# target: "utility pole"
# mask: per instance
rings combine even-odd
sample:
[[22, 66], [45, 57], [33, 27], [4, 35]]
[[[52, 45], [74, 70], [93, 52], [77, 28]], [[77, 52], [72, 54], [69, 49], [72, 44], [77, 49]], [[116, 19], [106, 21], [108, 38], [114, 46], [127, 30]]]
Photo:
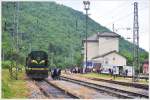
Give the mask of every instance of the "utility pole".
[[16, 8], [16, 2], [14, 2], [14, 8], [13, 21], [13, 33], [12, 31], [13, 35], [13, 41], [14, 43], [12, 45], [12, 50], [14, 50], [16, 46], [16, 42], [15, 38], [16, 32], [16, 12], [15, 14]]
[[16, 13], [15, 15], [16, 7], [16, 3], [15, 1], [13, 5], [14, 9], [13, 20], [13, 25], [12, 38], [13, 43], [12, 41], [11, 43], [12, 46], [11, 51], [12, 54], [11, 59], [11, 64], [9, 68], [10, 77], [11, 79], [15, 78], [14, 74], [15, 72], [13, 70], [15, 66], [14, 65], [14, 61], [13, 52], [16, 46], [15, 36], [16, 30]]
[[[16, 27], [17, 41], [17, 54], [19, 54], [19, 2], [17, 2], [17, 9], [16, 14], [17, 12], [16, 17], [17, 20], [16, 21]], [[18, 80], [18, 64], [19, 62], [17, 57], [16, 62], [16, 80]]]
[[87, 51], [88, 53], [87, 48], [87, 33], [88, 25], [87, 27], [88, 19], [88, 12], [90, 4], [90, 2], [88, 1], [83, 1], [84, 7], [86, 8], [84, 8], [86, 11], [86, 64], [85, 73], [87, 69]]
[[[18, 58], [16, 58], [16, 55], [17, 54], [19, 53], [19, 34], [18, 30], [19, 28], [19, 19], [18, 15], [19, 11], [19, 2], [15, 3], [17, 2], [14, 2], [14, 17], [13, 21], [14, 19], [13, 27], [14, 25], [13, 30], [13, 40], [15, 43], [14, 44], [16, 45], [12, 45], [12, 57], [11, 61], [12, 59], [11, 65], [9, 70], [10, 74], [10, 77], [16, 79], [17, 81], [18, 77]], [[16, 46], [16, 54], [14, 55], [13, 54], [13, 48], [14, 50]], [[16, 63], [12, 62], [15, 61], [16, 61]], [[15, 42], [15, 38], [16, 36], [16, 40]]]
[[[15, 3], [17, 2], [14, 2], [14, 24], [13, 22], [14, 26], [13, 29], [14, 27], [13, 31], [14, 29], [13, 34], [13, 39], [15, 42], [14, 45], [15, 43], [15, 47], [18, 54], [19, 50], [19, 31], [18, 33], [19, 27], [19, 2]], [[15, 39], [16, 39], [17, 40], [15, 40]]]
[[112, 27], [113, 32], [115, 32], [114, 27], [114, 23]]
[[17, 47], [17, 53], [19, 53], [19, 30], [18, 32], [19, 28], [19, 2], [17, 2], [17, 7], [16, 11], [17, 9], [16, 14], [16, 29], [17, 41], [17, 45], [16, 43]]
[[[135, 71], [133, 72], [135, 72], [133, 76], [133, 81], [137, 81], [135, 79], [139, 80], [138, 79], [139, 69], [139, 32], [138, 17], [138, 3], [136, 2], [134, 2], [134, 16], [133, 31], [133, 66]], [[134, 68], [137, 67], [137, 69]]]

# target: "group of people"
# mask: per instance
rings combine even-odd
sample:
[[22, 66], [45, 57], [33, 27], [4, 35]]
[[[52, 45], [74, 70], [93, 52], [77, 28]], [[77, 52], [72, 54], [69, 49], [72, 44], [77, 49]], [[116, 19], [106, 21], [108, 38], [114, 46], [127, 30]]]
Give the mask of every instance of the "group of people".
[[[61, 73], [61, 69], [59, 68], [53, 68], [55, 69], [50, 69], [52, 79], [57, 80], [61, 79], [60, 78]], [[83, 73], [83, 68], [76, 67], [72, 67], [71, 69], [70, 67], [70, 73]], [[109, 74], [115, 78], [117, 76], [116, 71], [113, 67], [113, 69], [109, 68], [108, 71], [109, 69]], [[122, 72], [122, 74], [124, 77], [128, 75], [128, 71], [126, 68], [126, 70]], [[100, 70], [94, 71], [94, 70], [92, 71], [100, 73], [102, 71]], [[66, 73], [66, 68], [65, 71]]]
[[[108, 71], [109, 69], [109, 73], [112, 77], [113, 75], [115, 79], [116, 75], [116, 70], [112, 69], [109, 68]], [[124, 77], [124, 79], [127, 75], [128, 77], [128, 70], [127, 69], [125, 70], [121, 73], [119, 73], [119, 75], [122, 74]]]
[[108, 71], [109, 69], [109, 73], [112, 77], [113, 75], [114, 80], [116, 76], [115, 71], [114, 69], [109, 68]]
[[82, 73], [83, 72], [83, 68], [76, 67], [72, 67], [71, 69], [70, 67], [70, 73]]
[[56, 80], [60, 80], [61, 70], [60, 68], [53, 68], [55, 69], [50, 69], [52, 79]]

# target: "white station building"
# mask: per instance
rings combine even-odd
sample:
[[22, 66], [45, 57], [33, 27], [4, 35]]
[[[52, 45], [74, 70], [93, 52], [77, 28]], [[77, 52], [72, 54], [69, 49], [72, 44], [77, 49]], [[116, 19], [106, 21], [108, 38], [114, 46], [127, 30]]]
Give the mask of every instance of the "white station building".
[[[126, 66], [126, 58], [120, 54], [119, 53], [119, 41], [120, 35], [116, 34], [118, 33], [110, 32], [105, 32], [99, 33], [98, 31], [98, 33], [91, 36], [87, 38], [87, 65], [88, 68], [92, 68], [96, 66], [103, 67], [103, 72], [106, 73], [108, 72], [108, 68], [113, 68], [115, 65], [115, 68], [117, 68], [116, 74], [117, 72], [119, 75], [119, 71], [125, 69], [122, 67]], [[86, 43], [85, 45], [86, 41], [86, 40], [83, 40], [84, 46], [84, 68], [86, 65]]]

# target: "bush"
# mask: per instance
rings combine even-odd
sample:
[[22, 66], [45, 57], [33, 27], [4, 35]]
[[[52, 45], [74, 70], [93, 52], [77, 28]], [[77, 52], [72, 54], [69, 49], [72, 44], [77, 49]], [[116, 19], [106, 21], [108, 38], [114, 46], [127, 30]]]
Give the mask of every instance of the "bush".
[[2, 97], [8, 98], [12, 97], [12, 91], [10, 91], [10, 86], [8, 85], [9, 84], [3, 81], [2, 82]]
[[9, 61], [2, 61], [2, 68], [5, 69], [9, 68], [10, 64], [11, 66], [11, 61], [7, 60]]

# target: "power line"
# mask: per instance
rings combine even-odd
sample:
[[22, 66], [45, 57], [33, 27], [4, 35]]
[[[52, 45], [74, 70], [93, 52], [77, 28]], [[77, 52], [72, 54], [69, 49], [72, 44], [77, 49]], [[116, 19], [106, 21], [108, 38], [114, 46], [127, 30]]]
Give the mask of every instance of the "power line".
[[[125, 9], [127, 9], [127, 6], [129, 7], [131, 6], [131, 4], [130, 5], [127, 5], [128, 6], [122, 5], [122, 8], [120, 8], [118, 7], [118, 8], [116, 8], [117, 10], [112, 11], [113, 13], [111, 13], [113, 18], [114, 16], [118, 16], [119, 14], [122, 13], [122, 11], [124, 11]], [[113, 12], [116, 11], [115, 13]], [[109, 15], [111, 14], [109, 13]], [[117, 11], [118, 10], [118, 11]]]
[[[115, 7], [115, 9], [113, 9], [103, 14], [104, 16], [98, 16], [102, 18], [105, 18], [104, 16], [110, 16], [110, 14], [113, 14], [111, 16], [114, 16], [117, 15], [118, 13], [123, 10], [126, 9], [127, 3], [125, 4], [126, 1], [121, 4], [122, 4], [116, 7]], [[120, 8], [118, 9], [118, 8]], [[129, 6], [129, 5], [128, 5]], [[118, 12], [119, 11], [119, 12]], [[118, 13], [117, 12], [118, 12]]]
[[[131, 16], [132, 14], [133, 16], [133, 12], [129, 13], [127, 15], [120, 17], [116, 19], [112, 22], [110, 22], [107, 24], [106, 25], [106, 26], [116, 22], [117, 21], [119, 21], [127, 18]], [[148, 7], [145, 7], [140, 9], [137, 11], [141, 11], [147, 8]]]
[[106, 26], [116, 22], [117, 21], [119, 21], [125, 18], [127, 18], [134, 13], [130, 13], [124, 16], [120, 17], [113, 21], [108, 23], [107, 25], [106, 23]]
[[[115, 7], [115, 9], [113, 9], [106, 13], [108, 13], [109, 14], [113, 12], [113, 14], [115, 10], [116, 12], [120, 10], [122, 7], [123, 8], [127, 5], [126, 1], [121, 4]], [[118, 10], [118, 8], [119, 8], [119, 9]], [[120, 8], [120, 7], [121, 7], [121, 8]]]

